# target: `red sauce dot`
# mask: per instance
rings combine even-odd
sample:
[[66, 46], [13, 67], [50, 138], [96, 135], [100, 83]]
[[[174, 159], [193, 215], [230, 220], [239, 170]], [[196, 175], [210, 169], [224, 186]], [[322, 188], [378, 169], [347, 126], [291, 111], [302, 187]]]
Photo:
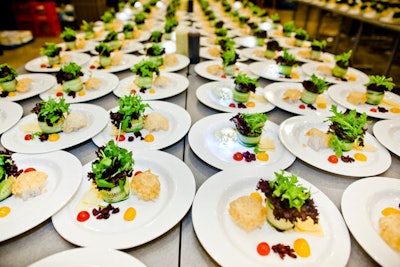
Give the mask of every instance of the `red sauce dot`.
[[224, 79], [228, 77], [224, 74], [220, 76], [222, 77], [220, 78], [224, 78]]
[[96, 69], [96, 66], [92, 65], [91, 64], [90, 69]]
[[328, 161], [334, 164], [337, 164], [338, 162], [338, 157], [335, 155], [331, 155], [328, 157]]
[[377, 109], [375, 108], [371, 108], [370, 111], [373, 112], [377, 112]]
[[234, 108], [237, 106], [233, 103], [231, 103], [230, 102], [229, 107]]
[[28, 140], [26, 141], [32, 140], [32, 134], [27, 134], [24, 136], [24, 140]]
[[299, 107], [301, 109], [305, 109], [306, 107], [304, 104], [300, 104]]
[[57, 92], [56, 95], [58, 97], [62, 97], [63, 95], [63, 93], [61, 92]]
[[125, 141], [125, 136], [123, 135], [118, 135], [120, 136], [116, 136], [116, 141]]

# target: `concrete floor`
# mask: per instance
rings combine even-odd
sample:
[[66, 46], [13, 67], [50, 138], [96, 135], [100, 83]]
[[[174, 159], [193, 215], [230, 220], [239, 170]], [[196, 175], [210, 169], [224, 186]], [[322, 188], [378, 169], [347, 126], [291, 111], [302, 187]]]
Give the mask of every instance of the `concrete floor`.
[[[353, 67], [357, 68], [368, 74], [380, 75], [384, 74], [395, 34], [400, 34], [393, 32], [386, 32], [379, 28], [364, 26], [364, 32], [358, 49], [353, 61]], [[328, 52], [333, 53], [333, 44], [335, 37], [340, 35], [340, 40], [337, 53], [345, 52], [353, 48], [355, 34], [358, 28], [357, 22], [353, 21], [347, 21], [346, 28], [346, 32], [343, 32], [339, 35], [337, 29], [338, 18], [331, 14], [327, 14], [323, 19], [319, 33], [319, 40], [324, 39], [328, 41]], [[53, 42], [58, 43], [63, 41], [58, 37], [36, 37], [34, 41], [26, 45], [10, 50], [4, 50], [4, 55], [0, 56], [0, 62], [9, 64], [15, 68], [23, 66], [26, 62], [39, 56], [40, 47], [46, 42]], [[400, 51], [391, 68], [389, 77], [393, 78], [398, 87], [400, 87]], [[317, 10], [312, 10], [307, 25], [306, 29], [313, 39], [315, 37], [317, 26]], [[304, 6], [298, 6], [295, 19], [296, 27], [305, 27], [304, 20], [306, 11]], [[281, 17], [282, 23], [293, 20], [293, 10], [277, 10]], [[272, 14], [276, 11], [269, 10], [269, 14]]]

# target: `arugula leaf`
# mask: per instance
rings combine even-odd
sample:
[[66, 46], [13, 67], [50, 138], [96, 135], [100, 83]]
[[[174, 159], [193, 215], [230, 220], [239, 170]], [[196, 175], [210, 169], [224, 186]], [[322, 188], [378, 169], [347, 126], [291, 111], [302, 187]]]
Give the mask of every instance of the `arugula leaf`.
[[60, 34], [60, 38], [63, 38], [64, 40], [64, 41], [68, 42], [72, 41], [71, 42], [76, 40], [76, 33], [72, 28], [66, 27], [65, 27], [63, 32]]
[[282, 201], [288, 200], [291, 209], [293, 207], [300, 211], [301, 207], [305, 204], [306, 200], [310, 198], [310, 190], [302, 186], [297, 184], [298, 183], [298, 179], [296, 175], [292, 174], [290, 176], [286, 175], [282, 169], [281, 173], [275, 172], [276, 179], [273, 181], [269, 181], [269, 184], [272, 189], [274, 189], [273, 194], [275, 196], [280, 197]]
[[238, 56], [234, 48], [232, 47], [226, 50], [221, 53], [222, 60], [222, 64], [223, 66], [227, 66], [235, 64], [238, 58]]
[[155, 73], [158, 75], [160, 73], [159, 68], [157, 64], [151, 61], [147, 60], [143, 60], [138, 63], [134, 65], [134, 67], [130, 69], [131, 71], [141, 77], [153, 77], [154, 73]]
[[254, 113], [250, 114], [238, 113], [238, 114], [231, 118], [230, 120], [234, 122], [236, 127], [238, 131], [244, 135], [249, 136], [258, 136], [261, 134], [264, 127], [265, 123], [268, 119], [267, 115], [263, 113]]
[[0, 67], [0, 83], [11, 81], [15, 79], [18, 75], [17, 71], [13, 68], [7, 64], [1, 64]]
[[149, 39], [150, 42], [154, 42], [158, 43], [161, 42], [161, 41], [163, 34], [161, 31], [157, 30], [154, 31], [153, 32], [152, 30], [151, 35]]
[[134, 95], [129, 95], [125, 96], [119, 100], [119, 108], [118, 113], [122, 115], [123, 115], [123, 119], [120, 121], [121, 129], [124, 131], [129, 127], [130, 123], [133, 119], [137, 119], [144, 116], [144, 115], [146, 108], [151, 108], [151, 107], [147, 102], [146, 104], [142, 102], [141, 96], [138, 94], [132, 94]]
[[393, 80], [391, 77], [387, 78], [384, 76], [374, 75], [370, 75], [369, 78], [369, 82], [364, 86], [368, 87], [370, 85], [382, 86], [387, 89], [386, 90], [390, 91], [394, 88], [395, 84], [394, 85]]
[[236, 77], [234, 81], [235, 84], [248, 85], [253, 85], [254, 87], [258, 87], [258, 85], [257, 78], [252, 78], [250, 77], [245, 73], [240, 72]]
[[316, 89], [317, 89], [315, 93], [322, 94], [328, 87], [329, 83], [327, 82], [323, 79], [318, 77], [314, 74], [313, 73], [310, 77], [310, 81], [314, 84]]
[[46, 121], [48, 125], [51, 125], [63, 118], [65, 113], [69, 114], [69, 108], [70, 104], [66, 103], [65, 102], [65, 98], [61, 97], [58, 103], [55, 98], [50, 98], [46, 101], [43, 100], [36, 104], [35, 108], [32, 111], [37, 114], [39, 122], [40, 121]]

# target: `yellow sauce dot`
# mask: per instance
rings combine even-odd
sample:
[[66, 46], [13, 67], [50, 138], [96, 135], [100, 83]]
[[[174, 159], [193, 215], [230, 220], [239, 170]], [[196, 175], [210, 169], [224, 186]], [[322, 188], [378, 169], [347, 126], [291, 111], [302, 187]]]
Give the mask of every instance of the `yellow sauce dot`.
[[111, 66], [106, 66], [105, 69], [107, 70], [111, 69]]
[[164, 64], [163, 66], [162, 64], [159, 68], [160, 70], [164, 70], [165, 68]]
[[48, 141], [54, 142], [58, 140], [59, 140], [60, 137], [59, 134], [55, 133], [53, 133], [48, 136]]
[[153, 89], [149, 89], [149, 93], [152, 94], [156, 93], [155, 92], [155, 90]]
[[317, 106], [317, 108], [322, 109], [326, 109], [327, 108], [327, 104], [325, 103], [318, 103]]
[[87, 93], [83, 90], [82, 90], [78, 92], [78, 93], [79, 96], [83, 96]]
[[292, 73], [291, 74], [291, 78], [294, 79], [299, 79], [300, 77], [298, 73], [294, 72]]
[[367, 161], [367, 156], [361, 153], [356, 153], [355, 152], [354, 157], [356, 160], [364, 162]]
[[4, 206], [0, 207], [0, 218], [4, 218], [5, 217], [10, 213], [11, 209], [7, 206]]
[[129, 221], [131, 221], [135, 219], [136, 215], [136, 209], [132, 208], [134, 207], [130, 207], [125, 211], [124, 216], [124, 220]]
[[395, 208], [389, 207], [384, 209], [381, 212], [381, 213], [383, 216], [387, 216], [393, 214], [400, 214], [400, 210]]
[[258, 202], [262, 202], [262, 195], [261, 197], [260, 193], [256, 192], [252, 192], [250, 195], [250, 197], [254, 198], [258, 200], [260, 201]]
[[246, 106], [250, 108], [251, 108], [255, 107], [255, 103], [251, 101], [250, 101], [246, 103]]
[[305, 239], [301, 238], [294, 240], [294, 249], [298, 256], [303, 257], [309, 257], [311, 253], [309, 244], [308, 243]]
[[8, 95], [9, 97], [13, 97], [17, 95], [16, 94], [15, 92], [9, 92]]
[[148, 134], [144, 137], [144, 141], [147, 142], [153, 142], [154, 140], [154, 136], [152, 134]]
[[55, 64], [51, 67], [54, 68], [59, 68], [59, 65], [57, 64]]
[[393, 113], [400, 113], [400, 108], [396, 107], [394, 107], [389, 110]]
[[269, 155], [267, 153], [263, 152], [259, 152], [258, 154], [257, 152], [256, 158], [261, 161], [268, 161], [269, 159]]

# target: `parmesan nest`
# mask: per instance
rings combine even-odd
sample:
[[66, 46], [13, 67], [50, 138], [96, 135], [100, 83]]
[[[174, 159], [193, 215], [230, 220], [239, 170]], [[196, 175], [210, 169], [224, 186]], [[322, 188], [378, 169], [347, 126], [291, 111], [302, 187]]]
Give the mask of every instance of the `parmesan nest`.
[[165, 116], [158, 112], [152, 112], [146, 116], [145, 122], [143, 128], [149, 131], [150, 132], [161, 130], [166, 131], [168, 131], [169, 127], [169, 120]]
[[261, 201], [253, 197], [249, 196], [242, 196], [230, 202], [229, 209], [229, 213], [232, 218], [236, 224], [247, 232], [252, 231], [257, 228], [262, 228], [266, 219], [266, 215], [267, 213], [266, 208], [262, 205]]
[[48, 175], [46, 173], [39, 171], [31, 171], [29, 172], [25, 172], [19, 175], [14, 181], [12, 187], [12, 194], [16, 197], [21, 198], [24, 200], [40, 195], [42, 193], [46, 183]]
[[158, 176], [152, 173], [150, 169], [134, 176], [133, 177], [130, 185], [133, 192], [135, 194], [141, 199], [148, 201], [157, 199], [160, 193], [160, 184]]
[[176, 54], [171, 53], [169, 54], [165, 54], [163, 58], [164, 62], [164, 65], [170, 67], [175, 66], [177, 65], [179, 61], [177, 56], [176, 55]]
[[385, 242], [393, 249], [398, 252], [400, 252], [400, 214], [390, 214], [390, 215], [383, 217], [379, 218], [379, 223], [380, 235]]

